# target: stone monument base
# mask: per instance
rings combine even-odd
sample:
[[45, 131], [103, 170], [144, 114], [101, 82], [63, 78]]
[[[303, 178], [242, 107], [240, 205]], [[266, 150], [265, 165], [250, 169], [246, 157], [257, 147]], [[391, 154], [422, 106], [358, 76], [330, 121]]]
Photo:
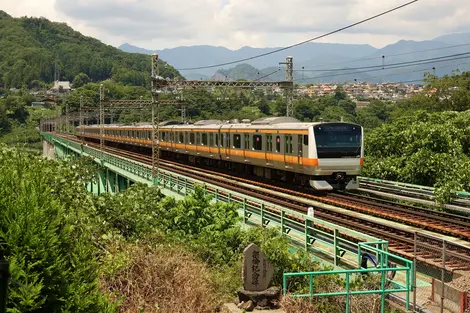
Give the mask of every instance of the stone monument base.
[[257, 291], [237, 290], [238, 299], [239, 303], [251, 301], [255, 308], [262, 309], [275, 309], [279, 308], [279, 300], [281, 291], [279, 287], [271, 287], [263, 291]]

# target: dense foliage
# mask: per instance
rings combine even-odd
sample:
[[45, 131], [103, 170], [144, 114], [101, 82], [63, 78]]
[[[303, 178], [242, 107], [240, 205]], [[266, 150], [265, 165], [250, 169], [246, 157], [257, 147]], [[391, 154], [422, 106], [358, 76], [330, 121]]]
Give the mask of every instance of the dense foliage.
[[40, 108], [32, 107], [29, 105], [32, 99], [28, 94], [20, 92], [18, 94], [12, 95], [5, 98], [0, 98], [0, 141], [11, 146], [19, 145], [39, 149], [41, 146], [41, 138], [37, 129], [38, 126], [41, 119], [60, 115], [60, 108]]
[[456, 112], [430, 113], [419, 111], [410, 116], [403, 116], [372, 131], [367, 137], [365, 175], [380, 178], [438, 187], [439, 194], [442, 200], [448, 200], [451, 191], [470, 190], [470, 111], [460, 113]]
[[223, 270], [236, 265], [240, 266], [242, 250], [251, 242], [258, 243], [276, 267], [275, 283], [280, 284], [283, 272], [288, 272], [311, 269], [318, 266], [301, 250], [293, 254], [289, 253], [289, 241], [275, 229], [264, 230], [260, 228], [243, 230], [239, 223], [240, 219], [235, 206], [231, 204], [213, 203], [210, 196], [205, 196], [203, 188], [197, 188], [193, 195], [177, 202], [174, 198], [162, 198], [162, 194], [157, 189], [138, 184], [127, 190], [116, 195], [104, 194], [99, 197], [97, 203], [97, 211], [100, 224], [105, 226], [101, 230], [105, 239], [121, 237], [131, 240], [141, 239], [152, 233], [163, 233], [170, 242], [185, 246], [206, 263], [212, 266]]
[[[2, 49], [0, 56], [0, 85], [8, 88], [25, 86], [30, 88], [39, 87], [54, 80], [55, 65], [57, 64], [59, 73], [59, 79], [77, 83], [78, 87], [90, 81], [96, 82], [111, 78], [115, 81], [127, 85], [149, 86], [150, 66], [150, 55], [126, 53], [114, 47], [104, 44], [93, 38], [84, 36], [65, 24], [52, 22], [44, 18], [13, 18], [4, 12], [0, 10], [0, 45]], [[160, 76], [173, 78], [181, 76], [174, 68], [160, 60]]]
[[79, 171], [73, 170], [65, 163], [58, 163], [0, 146], [0, 208], [1, 214], [0, 227], [1, 256], [9, 260], [12, 279], [9, 290], [8, 303], [9, 312], [107, 312], [112, 310], [105, 296], [100, 293], [98, 287], [98, 273], [97, 250], [93, 244], [87, 210], [92, 204], [89, 195], [85, 192]]

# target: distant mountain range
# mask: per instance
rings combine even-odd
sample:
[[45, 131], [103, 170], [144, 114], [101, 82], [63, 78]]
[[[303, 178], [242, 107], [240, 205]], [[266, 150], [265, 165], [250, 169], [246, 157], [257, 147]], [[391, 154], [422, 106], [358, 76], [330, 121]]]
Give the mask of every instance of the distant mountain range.
[[[418, 81], [422, 80], [424, 72], [428, 71], [440, 76], [450, 73], [457, 68], [463, 71], [470, 70], [470, 33], [460, 33], [441, 36], [431, 40], [421, 41], [401, 40], [380, 49], [367, 45], [322, 43], [310, 43], [264, 57], [248, 61], [229, 68], [214, 68], [189, 71], [182, 70], [181, 74], [188, 79], [247, 79], [252, 80], [259, 79], [269, 74], [264, 80], [285, 80], [285, 71], [283, 67], [279, 70], [278, 62], [284, 62], [287, 55], [294, 56], [294, 77], [297, 83], [332, 82], [362, 81], [377, 82], [383, 81], [392, 82], [399, 82]], [[152, 51], [130, 45], [126, 43], [118, 47], [124, 52], [151, 54], [157, 52], [159, 56], [178, 69], [190, 68], [227, 62], [273, 51], [278, 48], [260, 48], [244, 47], [237, 50], [231, 50], [224, 47], [205, 46], [190, 46]], [[454, 60], [442, 62], [436, 58], [457, 54]], [[403, 63], [422, 60], [419, 65], [410, 66]], [[389, 65], [389, 69], [381, 69], [382, 64]]]

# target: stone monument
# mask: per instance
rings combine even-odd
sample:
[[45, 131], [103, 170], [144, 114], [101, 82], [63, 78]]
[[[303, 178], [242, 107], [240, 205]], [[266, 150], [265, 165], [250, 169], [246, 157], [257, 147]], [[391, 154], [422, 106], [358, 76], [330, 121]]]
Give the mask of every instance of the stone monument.
[[238, 299], [241, 306], [250, 302], [252, 302], [252, 306], [265, 309], [272, 308], [276, 308], [280, 293], [280, 288], [276, 287], [272, 287], [268, 289], [270, 283], [275, 269], [258, 246], [252, 243], [246, 247], [243, 253], [243, 259], [242, 278], [244, 290], [238, 290]]

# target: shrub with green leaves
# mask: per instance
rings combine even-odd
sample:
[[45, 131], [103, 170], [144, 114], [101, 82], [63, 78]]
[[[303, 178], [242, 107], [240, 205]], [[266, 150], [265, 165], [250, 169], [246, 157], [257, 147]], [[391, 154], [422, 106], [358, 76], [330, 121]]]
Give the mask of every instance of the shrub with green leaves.
[[416, 184], [436, 187], [439, 202], [447, 202], [455, 191], [470, 190], [470, 127], [468, 122], [470, 118], [470, 111], [460, 112], [450, 112], [430, 113], [419, 111], [409, 115], [403, 116], [370, 132], [366, 137], [366, 160], [364, 170], [365, 176], [394, 180]]
[[98, 290], [98, 264], [96, 260], [97, 250], [93, 244], [90, 219], [87, 211], [93, 204], [76, 172], [66, 164], [51, 161], [15, 150], [0, 146], [0, 227], [1, 253], [10, 263], [12, 281], [9, 286], [8, 305], [9, 312], [111, 312], [115, 309], [109, 304], [107, 298]]

